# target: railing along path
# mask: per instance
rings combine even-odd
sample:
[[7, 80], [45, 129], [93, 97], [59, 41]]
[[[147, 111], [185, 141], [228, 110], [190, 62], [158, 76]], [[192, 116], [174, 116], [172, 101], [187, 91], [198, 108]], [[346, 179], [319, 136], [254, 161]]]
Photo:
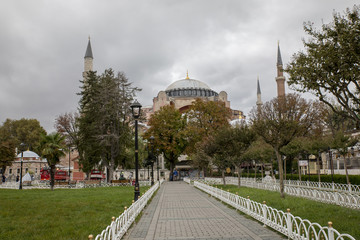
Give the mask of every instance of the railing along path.
[[[141, 211], [142, 211], [155, 192], [160, 186], [164, 180], [159, 180], [161, 181], [156, 182], [152, 187], [135, 202], [128, 208], [126, 206], [124, 212], [117, 218], [113, 217], [111, 224], [106, 227], [101, 233], [96, 236], [95, 240], [117, 240], [122, 238]], [[93, 239], [93, 235], [89, 235], [89, 239]]]
[[[260, 203], [244, 198], [232, 193], [228, 192], [222, 190], [194, 180], [194, 186], [207, 193], [252, 217], [261, 222], [266, 226], [270, 227], [286, 236], [290, 239], [313, 240], [355, 240], [355, 238], [348, 234], [341, 234], [332, 227], [332, 223], [330, 221], [328, 227], [316, 223], [312, 223], [308, 220], [295, 216], [290, 213], [290, 209], [288, 209], [286, 213], [280, 210], [267, 206], [266, 203]], [[189, 180], [185, 181], [189, 183]]]
[[[307, 198], [312, 200], [321, 202], [329, 204], [334, 204], [345, 207], [356, 209], [360, 209], [360, 195], [356, 194], [352, 194], [347, 192], [328, 191], [316, 189], [285, 185], [284, 188], [284, 192], [289, 195]], [[273, 182], [258, 182], [252, 179], [241, 179], [241, 186], [261, 189], [275, 191], [280, 191], [279, 183]], [[223, 180], [220, 178], [205, 178], [205, 182], [213, 184], [222, 184]], [[225, 179], [227, 184], [236, 185], [238, 184], [238, 179], [233, 177], [229, 177]]]
[[[71, 189], [92, 188], [105, 187], [126, 186], [132, 186], [132, 183], [89, 183], [91, 184], [84, 182], [78, 182], [74, 184], [54, 185], [54, 189]], [[51, 185], [47, 182], [36, 182], [29, 185], [27, 185], [23, 184], [23, 189], [49, 189]], [[19, 182], [9, 182], [1, 184], [0, 183], [0, 188], [7, 189], [19, 189]], [[140, 186], [150, 186], [152, 182], [148, 181], [139, 181]]]

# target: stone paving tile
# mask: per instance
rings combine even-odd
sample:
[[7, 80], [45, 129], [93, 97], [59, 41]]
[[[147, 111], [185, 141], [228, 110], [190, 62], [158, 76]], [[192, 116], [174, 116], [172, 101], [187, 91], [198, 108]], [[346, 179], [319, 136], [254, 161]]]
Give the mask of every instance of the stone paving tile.
[[240, 215], [237, 211], [228, 207], [215, 199], [195, 188], [183, 182], [167, 182], [162, 185], [159, 191], [144, 211], [141, 219], [123, 239], [136, 240], [144, 239], [173, 240], [206, 239], [213, 240], [217, 239], [226, 240], [242, 239], [247, 240], [254, 239], [258, 240], [279, 239], [285, 239], [284, 237], [264, 227], [259, 223], [253, 220]]

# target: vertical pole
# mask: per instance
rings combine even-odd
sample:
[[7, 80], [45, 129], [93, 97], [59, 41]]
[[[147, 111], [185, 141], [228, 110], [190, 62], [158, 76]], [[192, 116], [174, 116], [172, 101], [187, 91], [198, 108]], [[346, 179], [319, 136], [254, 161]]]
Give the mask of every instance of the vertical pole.
[[159, 181], [159, 156], [157, 156], [157, 181]]
[[154, 184], [154, 178], [153, 165], [154, 165], [152, 161], [151, 166], [151, 186], [155, 185]]
[[23, 149], [21, 152], [21, 162], [20, 177], [20, 183], [19, 188], [21, 191], [22, 187], [22, 175], [23, 161]]
[[69, 181], [68, 179], [69, 182], [69, 186], [70, 184], [70, 159], [71, 161], [70, 156], [71, 148], [69, 145], [69, 174], [68, 172], [69, 176]]
[[139, 183], [138, 178], [138, 122], [136, 118], [135, 121], [135, 182], [134, 197], [134, 201], [137, 201], [139, 197], [140, 193]]
[[332, 153], [330, 147], [329, 150], [329, 154], [331, 171], [332, 186], [332, 187], [334, 191], [334, 185], [333, 172], [333, 168]]

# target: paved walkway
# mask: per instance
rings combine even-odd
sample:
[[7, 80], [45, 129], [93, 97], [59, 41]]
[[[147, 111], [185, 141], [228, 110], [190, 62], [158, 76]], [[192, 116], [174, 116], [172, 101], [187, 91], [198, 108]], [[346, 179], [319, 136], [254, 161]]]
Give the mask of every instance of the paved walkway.
[[153, 239], [162, 240], [166, 239], [171, 240], [200, 239], [245, 240], [251, 239], [262, 240], [268, 240], [285, 239], [284, 237], [264, 227], [259, 223], [245, 216], [240, 214], [235, 210], [228, 207], [222, 203], [184, 182], [164, 182], [159, 191], [143, 212], [143, 214], [139, 222], [133, 226], [129, 233], [123, 238], [128, 240]]

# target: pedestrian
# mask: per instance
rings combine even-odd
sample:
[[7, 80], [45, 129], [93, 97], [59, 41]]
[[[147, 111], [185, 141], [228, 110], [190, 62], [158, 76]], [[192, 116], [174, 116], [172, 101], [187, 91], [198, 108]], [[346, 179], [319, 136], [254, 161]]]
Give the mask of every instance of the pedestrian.
[[17, 183], [19, 180], [19, 176], [17, 174], [16, 181]]
[[7, 180], [6, 179], [5, 175], [2, 175], [2, 181], [3, 183]]

